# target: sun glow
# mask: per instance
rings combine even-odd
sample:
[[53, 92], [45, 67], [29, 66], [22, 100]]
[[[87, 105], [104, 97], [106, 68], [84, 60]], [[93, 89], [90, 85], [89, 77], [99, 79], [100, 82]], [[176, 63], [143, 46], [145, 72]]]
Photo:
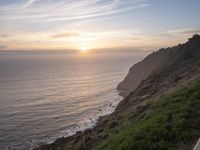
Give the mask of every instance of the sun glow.
[[90, 50], [86, 47], [83, 47], [79, 49], [81, 50], [79, 51], [84, 52], [88, 52]]

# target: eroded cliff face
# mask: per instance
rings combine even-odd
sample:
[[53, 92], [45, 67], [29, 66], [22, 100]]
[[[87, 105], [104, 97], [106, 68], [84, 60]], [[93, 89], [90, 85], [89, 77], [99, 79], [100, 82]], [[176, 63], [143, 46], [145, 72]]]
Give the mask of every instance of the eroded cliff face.
[[128, 96], [130, 93], [131, 92], [137, 88], [137, 87], [141, 82], [141, 81], [145, 79], [155, 70], [162, 67], [168, 63], [169, 63], [170, 58], [169, 55], [170, 52], [164, 49], [160, 50], [160, 51], [153, 53], [140, 62], [131, 67], [128, 74], [122, 82], [118, 85], [117, 90], [121, 91], [120, 92], [120, 95], [124, 97]]
[[127, 96], [138, 87], [139, 84], [155, 71], [174, 63], [178, 59], [182, 58], [187, 59], [187, 57], [191, 57], [193, 55], [197, 55], [194, 53], [200, 53], [196, 50], [200, 45], [200, 36], [198, 35], [194, 35], [189, 41], [184, 44], [180, 44], [177, 46], [171, 48], [161, 49], [156, 52], [154, 52], [148, 56], [140, 62], [132, 66], [129, 70], [129, 72], [123, 81], [117, 86], [117, 90], [119, 90], [121, 96], [125, 97]]

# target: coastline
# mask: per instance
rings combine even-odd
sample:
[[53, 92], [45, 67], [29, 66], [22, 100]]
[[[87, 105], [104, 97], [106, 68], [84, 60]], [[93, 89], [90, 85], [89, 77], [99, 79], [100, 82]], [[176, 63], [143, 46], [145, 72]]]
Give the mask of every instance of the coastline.
[[116, 93], [114, 100], [114, 101], [111, 102], [106, 104], [100, 108], [99, 109], [97, 114], [93, 114], [95, 115], [91, 118], [87, 118], [89, 119], [83, 121], [81, 124], [74, 126], [71, 127], [66, 129], [56, 136], [51, 138], [50, 137], [48, 141], [43, 141], [39, 143], [32, 144], [30, 147], [31, 150], [33, 150], [37, 147], [41, 145], [41, 143], [44, 144], [51, 144], [58, 140], [62, 138], [68, 138], [80, 133], [80, 132], [84, 132], [84, 131], [92, 129], [96, 126], [97, 126], [100, 121], [101, 123], [102, 118], [106, 117], [107, 116], [112, 114], [116, 109], [119, 103], [124, 100], [124, 97], [121, 96], [119, 91], [116, 88], [114, 92], [115, 93]]
[[121, 96], [120, 95], [118, 91], [118, 95], [115, 96], [119, 96], [114, 98], [114, 101], [106, 104], [100, 108], [99, 109], [97, 114], [93, 114], [95, 115], [91, 118], [86, 119], [88, 120], [84, 120], [82, 124], [75, 126], [72, 127], [67, 129], [64, 131], [65, 133], [63, 137], [67, 137], [75, 135], [78, 132], [82, 132], [88, 129], [90, 129], [94, 127], [98, 122], [99, 118], [109, 115], [114, 112], [117, 107], [117, 106], [124, 98]]

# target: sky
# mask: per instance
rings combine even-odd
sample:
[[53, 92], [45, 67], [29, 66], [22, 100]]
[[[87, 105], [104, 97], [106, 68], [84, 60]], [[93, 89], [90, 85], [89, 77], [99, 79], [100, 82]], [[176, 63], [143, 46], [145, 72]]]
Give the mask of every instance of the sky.
[[141, 51], [157, 49], [158, 48], [171, 46], [185, 41], [191, 36], [196, 33], [200, 33], [200, 0], [0, 0], [0, 50], [62, 50], [111, 49], [120, 49], [141, 50]]

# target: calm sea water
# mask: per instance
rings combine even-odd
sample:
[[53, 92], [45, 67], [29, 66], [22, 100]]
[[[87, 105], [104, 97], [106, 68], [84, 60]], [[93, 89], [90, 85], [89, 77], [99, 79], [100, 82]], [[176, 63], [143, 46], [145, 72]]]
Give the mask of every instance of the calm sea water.
[[78, 130], [83, 130], [95, 124], [95, 120], [101, 115], [104, 115], [112, 112], [117, 104], [121, 99], [118, 95], [116, 88], [117, 84], [124, 78], [128, 71], [129, 67], [143, 58], [147, 54], [141, 53], [112, 53], [72, 54], [47, 52], [43, 53], [37, 52], [0, 52], [0, 150], [5, 150], [9, 148], [14, 149], [27, 149], [31, 148], [35, 145], [45, 142], [51, 142], [57, 138], [62, 136], [66, 136], [72, 134]]

